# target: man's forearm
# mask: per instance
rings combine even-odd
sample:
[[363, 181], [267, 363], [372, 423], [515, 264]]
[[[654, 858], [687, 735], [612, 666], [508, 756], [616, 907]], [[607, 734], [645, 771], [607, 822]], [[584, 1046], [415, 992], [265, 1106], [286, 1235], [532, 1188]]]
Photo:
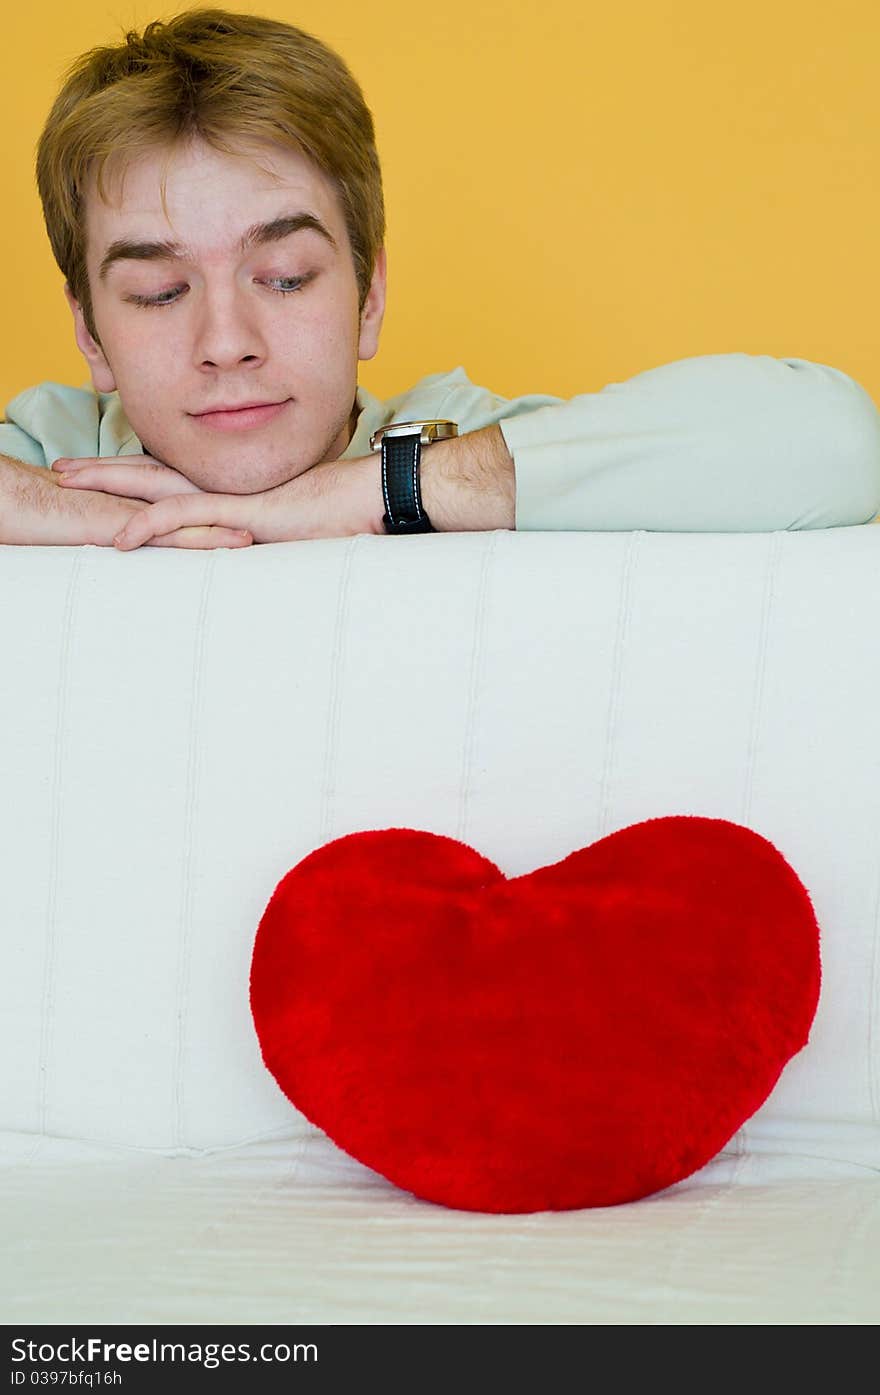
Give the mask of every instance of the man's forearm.
[[109, 546], [115, 529], [127, 521], [130, 512], [123, 501], [93, 493], [78, 493], [60, 488], [54, 471], [0, 454], [0, 545], [74, 545], [90, 543]]
[[43, 468], [0, 454], [0, 544], [32, 543], [35, 517], [58, 507], [56, 480]]
[[423, 506], [436, 531], [477, 531], [515, 528], [515, 479], [514, 464], [499, 426], [495, 424], [448, 440], [435, 442], [421, 451], [420, 483]]

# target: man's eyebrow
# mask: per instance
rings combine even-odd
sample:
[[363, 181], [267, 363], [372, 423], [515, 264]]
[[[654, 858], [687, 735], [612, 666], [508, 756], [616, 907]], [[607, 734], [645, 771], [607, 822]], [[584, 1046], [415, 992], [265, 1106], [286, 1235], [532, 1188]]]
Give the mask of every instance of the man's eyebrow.
[[[281, 240], [303, 229], [309, 229], [319, 233], [338, 251], [336, 240], [322, 221], [315, 215], [305, 211], [280, 216], [267, 222], [254, 224], [246, 230], [239, 242], [238, 249], [242, 253], [252, 247]], [[146, 261], [151, 260], [181, 260], [192, 259], [188, 249], [174, 241], [139, 241], [127, 239], [117, 239], [108, 246], [100, 263], [99, 279], [104, 279], [110, 267], [117, 261], [126, 260]]]

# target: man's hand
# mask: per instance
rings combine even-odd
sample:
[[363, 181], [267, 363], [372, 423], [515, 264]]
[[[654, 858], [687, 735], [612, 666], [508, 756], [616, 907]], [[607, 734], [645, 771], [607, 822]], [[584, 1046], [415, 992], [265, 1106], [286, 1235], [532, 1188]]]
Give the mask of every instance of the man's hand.
[[203, 491], [184, 475], [146, 454], [110, 457], [57, 458], [51, 466], [59, 484], [99, 490], [120, 496], [136, 498], [145, 502], [154, 502], [169, 495]]
[[[289, 482], [259, 493], [238, 495], [197, 491], [166, 493], [150, 506], [132, 515], [113, 541], [121, 550], [131, 550], [143, 545], [180, 545], [173, 540], [181, 532], [243, 531], [247, 540], [259, 543], [352, 536], [359, 533], [383, 533], [381, 486], [377, 459], [373, 456], [356, 460], [326, 462], [313, 466]], [[127, 481], [127, 488], [147, 487], [147, 480], [139, 487], [133, 474]], [[163, 489], [166, 481], [154, 475], [157, 489]], [[192, 546], [217, 545], [195, 541]]]
[[[86, 458], [58, 458], [51, 465], [52, 477], [63, 492], [81, 494], [85, 518], [100, 525], [100, 538], [87, 540], [111, 546], [113, 536], [135, 514], [161, 498], [188, 493], [201, 493], [200, 488], [183, 475], [148, 455]], [[221, 527], [181, 527], [166, 535], [150, 539], [148, 545], [193, 548], [238, 547], [251, 545], [252, 537], [242, 531]], [[114, 519], [112, 529], [104, 526], [104, 517]], [[136, 501], [130, 505], [122, 499]]]
[[[132, 515], [150, 506], [149, 500], [123, 498], [111, 493], [60, 488], [58, 472], [0, 455], [0, 543], [15, 545], [73, 546], [88, 544], [111, 547], [113, 537]], [[246, 540], [224, 528], [191, 528], [182, 530], [175, 538], [157, 538], [151, 545], [196, 547], [241, 546]]]

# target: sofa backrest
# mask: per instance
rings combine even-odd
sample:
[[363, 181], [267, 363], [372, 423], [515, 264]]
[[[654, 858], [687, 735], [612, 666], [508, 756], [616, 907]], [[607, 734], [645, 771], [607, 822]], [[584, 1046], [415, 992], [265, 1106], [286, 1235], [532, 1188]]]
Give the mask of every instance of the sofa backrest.
[[788, 860], [808, 890], [822, 931], [823, 988], [811, 1038], [730, 1148], [792, 1151], [880, 1164], [880, 742], [880, 648], [874, 636], [880, 587], [880, 530], [869, 526], [773, 534], [481, 533], [320, 540], [225, 550], [0, 547], [0, 1033], [0, 1128], [170, 1151], [210, 1149], [309, 1129], [264, 1067], [249, 1011], [248, 972], [256, 927], [279, 879], [320, 844], [361, 828], [414, 827], [462, 839], [516, 877], [632, 823], [671, 813], [730, 819], [763, 833]]

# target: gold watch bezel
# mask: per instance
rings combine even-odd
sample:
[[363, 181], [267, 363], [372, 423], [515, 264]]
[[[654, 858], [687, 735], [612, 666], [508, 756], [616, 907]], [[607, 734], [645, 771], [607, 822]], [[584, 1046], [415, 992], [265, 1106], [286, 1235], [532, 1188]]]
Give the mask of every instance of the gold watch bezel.
[[430, 419], [390, 423], [378, 429], [370, 435], [370, 451], [381, 451], [382, 437], [389, 436], [411, 435], [416, 427], [420, 428], [420, 441], [422, 445], [428, 445], [437, 440], [458, 436], [458, 424], [450, 419]]

